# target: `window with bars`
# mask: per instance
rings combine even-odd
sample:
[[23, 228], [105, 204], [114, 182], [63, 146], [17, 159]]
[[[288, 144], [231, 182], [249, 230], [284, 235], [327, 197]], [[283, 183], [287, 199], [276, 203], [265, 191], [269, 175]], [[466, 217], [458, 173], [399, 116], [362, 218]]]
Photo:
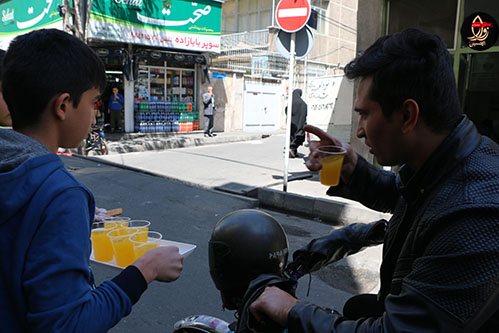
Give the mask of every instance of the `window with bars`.
[[252, 31], [265, 29], [272, 24], [272, 8], [273, 0], [234, 0], [224, 2], [224, 8], [226, 8], [226, 14], [223, 15], [223, 21], [222, 30], [223, 34], [228, 34], [247, 31]]

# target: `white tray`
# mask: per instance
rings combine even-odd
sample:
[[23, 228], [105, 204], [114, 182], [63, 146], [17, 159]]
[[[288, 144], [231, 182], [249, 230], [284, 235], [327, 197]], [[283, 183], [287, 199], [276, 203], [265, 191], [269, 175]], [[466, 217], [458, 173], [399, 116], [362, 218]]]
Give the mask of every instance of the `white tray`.
[[[178, 242], [174, 241], [166, 240], [160, 240], [160, 246], [174, 246], [178, 247], [179, 251], [179, 252], [184, 258], [191, 254], [197, 246], [192, 244]], [[119, 270], [123, 270], [124, 268], [119, 266], [118, 267], [114, 258], [111, 261], [105, 262], [95, 260], [93, 252], [93, 250], [90, 256], [90, 261], [93, 263], [111, 268]]]

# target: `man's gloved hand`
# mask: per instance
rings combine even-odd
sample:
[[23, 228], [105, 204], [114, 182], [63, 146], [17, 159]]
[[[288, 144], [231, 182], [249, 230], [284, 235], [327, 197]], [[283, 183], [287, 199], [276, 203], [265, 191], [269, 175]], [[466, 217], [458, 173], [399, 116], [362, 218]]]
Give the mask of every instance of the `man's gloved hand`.
[[304, 275], [317, 270], [322, 267], [339, 260], [347, 256], [358, 252], [366, 247], [381, 244], [383, 241], [385, 229], [387, 221], [383, 219], [378, 221], [370, 223], [355, 223], [333, 231], [327, 235], [313, 240], [307, 245], [293, 253], [293, 262], [289, 263], [286, 268], [287, 275], [293, 279], [297, 279]]
[[237, 333], [252, 333], [256, 332], [267, 333], [283, 332], [285, 328], [272, 321], [258, 322], [254, 316], [250, 313], [249, 308], [252, 303], [262, 294], [266, 287], [273, 286], [277, 287], [285, 291], [294, 297], [297, 284], [297, 282], [286, 278], [280, 275], [270, 274], [262, 274], [250, 282], [249, 286], [243, 298], [242, 305], [238, 311], [238, 315], [239, 317], [235, 331]]

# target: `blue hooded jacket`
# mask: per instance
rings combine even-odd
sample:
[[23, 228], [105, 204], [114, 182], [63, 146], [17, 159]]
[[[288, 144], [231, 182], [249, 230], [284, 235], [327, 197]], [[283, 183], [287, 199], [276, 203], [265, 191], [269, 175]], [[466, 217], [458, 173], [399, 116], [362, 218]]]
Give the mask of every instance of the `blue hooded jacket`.
[[[0, 129], [0, 254], [0, 316], [1, 330], [5, 332], [33, 331], [48, 332], [105, 332], [131, 311], [132, 304], [136, 302], [147, 285], [137, 268], [132, 265], [111, 281], [106, 281], [96, 288], [93, 282], [93, 275], [90, 269], [89, 258], [91, 252], [90, 229], [94, 216], [95, 204], [91, 192], [65, 169], [60, 158], [37, 140], [8, 129]], [[132, 284], [136, 287], [131, 289], [126, 284]]]

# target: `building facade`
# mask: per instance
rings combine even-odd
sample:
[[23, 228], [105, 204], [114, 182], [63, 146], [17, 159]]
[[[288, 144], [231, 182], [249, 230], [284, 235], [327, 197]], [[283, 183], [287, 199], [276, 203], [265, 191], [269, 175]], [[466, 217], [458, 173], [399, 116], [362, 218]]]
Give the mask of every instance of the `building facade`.
[[[210, 71], [217, 96], [225, 97], [219, 101], [220, 111], [215, 120], [215, 129], [227, 131], [235, 130], [269, 132], [286, 129], [284, 109], [287, 104], [289, 71], [289, 55], [283, 54], [279, 48], [283, 32], [279, 28], [276, 21], [276, 7], [279, 1], [275, 0], [226, 0], [222, 8], [222, 21], [221, 52], [210, 59]], [[336, 132], [338, 136], [346, 140], [350, 138], [351, 124], [352, 84], [343, 79], [343, 66], [355, 57], [357, 36], [357, 1], [335, 0], [311, 0], [310, 4], [313, 11], [308, 27], [312, 40], [297, 40], [297, 49], [307, 43], [311, 46], [308, 54], [298, 57], [295, 67], [295, 85], [290, 89], [299, 88], [303, 90], [303, 98], [309, 104], [308, 122], [327, 130]]]
[[151, 1], [145, 0], [64, 0], [42, 1], [4, 0], [0, 2], [2, 17], [0, 28], [0, 48], [6, 49], [10, 41], [15, 35], [39, 28], [54, 28], [63, 29], [86, 41], [102, 58], [106, 65], [109, 87], [104, 96], [104, 104], [112, 86], [118, 86], [125, 96], [124, 129], [128, 132], [138, 131], [187, 132], [202, 128], [202, 104], [199, 96], [212, 84], [217, 98], [216, 131], [250, 131], [271, 132], [286, 129], [284, 109], [289, 89], [301, 88], [309, 108], [308, 122], [324, 129], [351, 143], [363, 155], [371, 159], [362, 142], [356, 138], [357, 114], [352, 112], [354, 91], [353, 84], [341, 76], [345, 65], [382, 35], [414, 27], [439, 34], [445, 41], [453, 58], [454, 69], [463, 110], [482, 132], [497, 140], [499, 133], [499, 45], [497, 41], [486, 47], [470, 47], [470, 36], [463, 36], [461, 29], [477, 38], [483, 35], [472, 24], [498, 25], [499, 2], [492, 0], [449, 0], [437, 2], [429, 0], [309, 0], [313, 12], [308, 27], [313, 39], [297, 40], [297, 46], [312, 45], [305, 56], [298, 57], [295, 67], [294, 87], [289, 87], [289, 56], [281, 51], [282, 37], [276, 22], [276, 7], [279, 0], [202, 0], [195, 2], [180, 0]]

